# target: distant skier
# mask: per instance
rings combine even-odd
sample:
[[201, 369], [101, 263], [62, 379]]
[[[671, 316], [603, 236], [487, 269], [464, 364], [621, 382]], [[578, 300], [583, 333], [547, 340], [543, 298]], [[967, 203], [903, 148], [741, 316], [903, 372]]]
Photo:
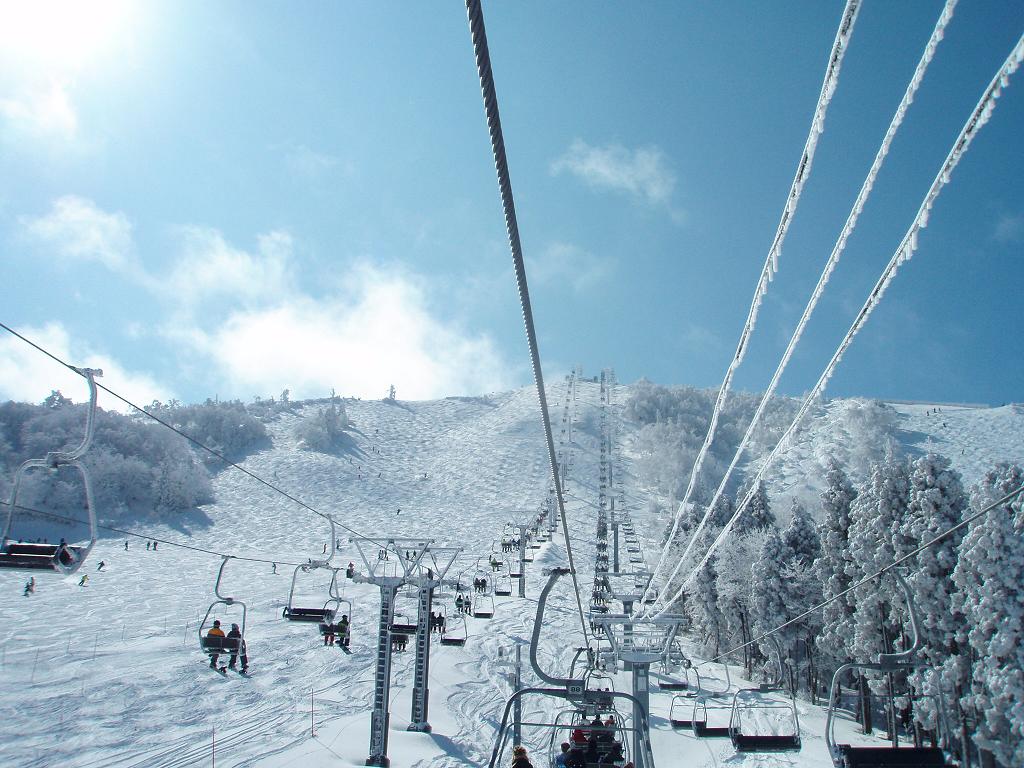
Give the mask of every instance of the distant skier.
[[81, 578], [78, 584], [78, 586], [83, 587], [87, 585], [88, 581], [89, 578], [87, 574], [84, 574]]
[[127, 539], [124, 544], [124, 549], [125, 551], [129, 551], [129, 542]]
[[326, 554], [327, 552], [327, 543], [324, 543], [323, 548], [323, 550], [322, 554]]
[[101, 571], [104, 569], [105, 565], [105, 561], [101, 560], [98, 565], [98, 567], [97, 571]]
[[29, 596], [35, 593], [35, 580], [32, 576], [26, 583], [24, 590], [24, 596]]
[[354, 578], [355, 571], [355, 567], [354, 563], [350, 561], [346, 569], [346, 577], [350, 579]]
[[463, 611], [464, 600], [460, 592], [456, 597], [455, 604], [457, 609], [461, 614]]
[[150, 541], [147, 540], [146, 545], [146, 550], [149, 551], [151, 547]]
[[396, 514], [396, 516], [400, 515], [402, 509], [398, 508]]
[[272, 562], [272, 574], [277, 574], [277, 567], [276, 562]]
[[152, 546], [152, 550], [155, 551], [157, 550], [158, 541], [153, 541]]

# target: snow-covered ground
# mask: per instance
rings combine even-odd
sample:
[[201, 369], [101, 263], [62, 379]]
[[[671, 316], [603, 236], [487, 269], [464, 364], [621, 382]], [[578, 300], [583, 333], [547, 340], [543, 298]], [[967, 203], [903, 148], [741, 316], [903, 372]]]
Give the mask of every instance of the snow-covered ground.
[[[149, 768], [215, 764], [225, 766], [362, 766], [367, 751], [379, 593], [373, 587], [345, 582], [345, 597], [353, 603], [352, 655], [322, 645], [314, 625], [288, 623], [281, 616], [295, 564], [320, 557], [331, 533], [325, 521], [230, 468], [214, 478], [218, 502], [203, 510], [211, 522], [187, 520], [178, 527], [138, 525], [139, 532], [224, 553], [275, 560], [278, 574], [265, 562], [230, 561], [222, 590], [246, 602], [251, 678], [212, 673], [198, 646], [198, 624], [211, 602], [219, 557], [166, 544], [148, 552], [140, 539], [103, 538], [83, 570], [91, 580], [82, 588], [77, 577], [41, 577], [34, 597], [22, 597], [23, 574], [0, 574], [0, 764], [7, 766], [145, 766]], [[347, 410], [355, 426], [347, 450], [335, 456], [299, 451], [291, 435], [292, 415], [271, 425], [274, 447], [246, 458], [245, 467], [367, 536], [431, 537], [438, 546], [459, 545], [465, 550], [452, 572], [474, 572], [477, 558], [487, 558], [506, 521], [531, 517], [545, 499], [548, 471], [534, 391], [525, 389], [481, 398], [454, 398], [430, 402], [351, 402]], [[486, 765], [509, 688], [510, 657], [517, 642], [530, 638], [543, 568], [566, 562], [561, 534], [541, 549], [527, 571], [527, 598], [497, 598], [494, 619], [468, 619], [469, 640], [463, 648], [432, 645], [429, 734], [408, 733], [413, 650], [395, 656], [389, 752], [394, 766]], [[929, 440], [973, 480], [993, 458], [1020, 458], [1021, 414], [1017, 407], [987, 410], [946, 408], [932, 416], [924, 406], [898, 406], [902, 428], [921, 451]], [[659, 765], [823, 768], [830, 764], [823, 741], [823, 708], [798, 702], [804, 749], [783, 755], [737, 755], [727, 740], [701, 740], [668, 724], [672, 695], [651, 687], [654, 756]], [[567, 510], [581, 585], [589, 591], [594, 566], [594, 506], [597, 494], [597, 384], [581, 383]], [[563, 675], [582, 636], [569, 581], [564, 578], [548, 605], [540, 655], [549, 670]], [[633, 512], [647, 561], [653, 563], [661, 529], [637, 503]], [[327, 600], [328, 579], [318, 570], [299, 589], [313, 603]], [[539, 720], [566, 708], [559, 701], [527, 700], [526, 720]], [[546, 765], [548, 734], [527, 730], [526, 741], [538, 767]], [[343, 543], [334, 563], [360, 562], [349, 534], [339, 531]], [[628, 457], [617, 474], [630, 498], [639, 497]], [[566, 388], [560, 381], [549, 388], [553, 414], [559, 415]], [[722, 685], [722, 669], [703, 668], [708, 685]], [[614, 681], [618, 690], [629, 690], [628, 676], [620, 672]], [[526, 664], [525, 683], [536, 682]], [[237, 620], [221, 608], [224, 621]]]

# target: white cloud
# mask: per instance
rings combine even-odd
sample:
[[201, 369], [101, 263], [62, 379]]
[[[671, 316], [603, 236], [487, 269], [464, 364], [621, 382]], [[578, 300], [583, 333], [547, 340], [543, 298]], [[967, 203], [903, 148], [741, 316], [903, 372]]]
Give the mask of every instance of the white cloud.
[[32, 238], [48, 248], [48, 252], [69, 260], [96, 261], [117, 272], [132, 265], [132, 226], [123, 212], [107, 213], [90, 200], [76, 196], [68, 195], [55, 200], [49, 213], [37, 218], [23, 218], [22, 224], [26, 233]]
[[602, 146], [592, 146], [577, 138], [572, 143], [564, 155], [552, 162], [550, 171], [554, 174], [565, 172], [573, 174], [594, 189], [624, 192], [641, 202], [653, 205], [668, 205], [676, 184], [676, 175], [667, 167], [664, 153], [656, 146], [643, 147], [632, 150], [617, 144]]
[[53, 81], [39, 90], [21, 94], [17, 97], [0, 98], [0, 123], [5, 129], [3, 133], [8, 139], [37, 138], [70, 141], [76, 137], [78, 128], [78, 119], [66, 87], [58, 81]]
[[165, 279], [153, 282], [155, 289], [162, 291], [183, 309], [190, 309], [210, 299], [222, 299], [248, 306], [290, 291], [292, 286], [290, 273], [293, 245], [291, 236], [287, 232], [275, 231], [258, 236], [256, 253], [251, 253], [231, 246], [219, 231], [207, 228], [191, 227], [185, 229], [183, 253]]
[[339, 165], [339, 159], [333, 155], [318, 152], [303, 144], [299, 144], [288, 147], [285, 152], [284, 158], [285, 164], [289, 171], [295, 175], [306, 178], [316, 177], [330, 171]]
[[1024, 215], [1014, 215], [1004, 214], [999, 217], [992, 238], [1001, 243], [1006, 243], [1019, 242], [1024, 240]]
[[[87, 402], [88, 389], [83, 378], [6, 332], [0, 339], [0, 399], [39, 403], [55, 389], [76, 402]], [[39, 328], [25, 327], [15, 329], [50, 352], [76, 366], [103, 369], [104, 375], [99, 381], [136, 404], [144, 406], [156, 399], [165, 401], [171, 399], [171, 393], [144, 374], [131, 372], [108, 355], [91, 351], [78, 342], [73, 343], [66, 329], [59, 323], [49, 323]], [[100, 406], [108, 410], [129, 411], [128, 406], [101, 390], [98, 399]]]
[[211, 360], [231, 390], [243, 397], [290, 388], [296, 398], [324, 395], [331, 390], [366, 397], [383, 397], [392, 383], [402, 398], [419, 399], [491, 391], [511, 386], [506, 367], [487, 335], [469, 333], [438, 318], [429, 310], [424, 293], [415, 283], [413, 275], [363, 264], [346, 275], [345, 289], [329, 299], [319, 300], [296, 294], [272, 306], [233, 313], [222, 325], [209, 332], [193, 328], [180, 335]]
[[609, 259], [595, 256], [575, 245], [567, 243], [557, 242], [547, 245], [540, 257], [528, 259], [528, 273], [531, 280], [540, 283], [564, 282], [572, 287], [574, 291], [581, 292], [592, 288], [609, 277], [613, 270], [613, 262]]

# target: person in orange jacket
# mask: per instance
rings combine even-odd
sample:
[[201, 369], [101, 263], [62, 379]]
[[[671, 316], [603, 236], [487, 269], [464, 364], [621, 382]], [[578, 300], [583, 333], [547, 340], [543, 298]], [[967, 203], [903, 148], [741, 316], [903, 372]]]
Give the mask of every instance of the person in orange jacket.
[[[212, 627], [207, 633], [207, 638], [225, 638], [225, 633], [220, 627], [220, 620], [215, 620]], [[219, 657], [219, 653], [211, 653], [210, 668], [217, 668], [217, 662]]]

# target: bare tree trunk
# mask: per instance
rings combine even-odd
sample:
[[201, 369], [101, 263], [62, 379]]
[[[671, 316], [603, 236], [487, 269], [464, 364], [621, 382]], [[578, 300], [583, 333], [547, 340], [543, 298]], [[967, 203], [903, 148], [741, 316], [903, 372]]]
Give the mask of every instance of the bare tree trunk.
[[858, 682], [859, 706], [859, 710], [863, 733], [867, 735], [873, 733], [872, 713], [867, 677], [860, 673]]

